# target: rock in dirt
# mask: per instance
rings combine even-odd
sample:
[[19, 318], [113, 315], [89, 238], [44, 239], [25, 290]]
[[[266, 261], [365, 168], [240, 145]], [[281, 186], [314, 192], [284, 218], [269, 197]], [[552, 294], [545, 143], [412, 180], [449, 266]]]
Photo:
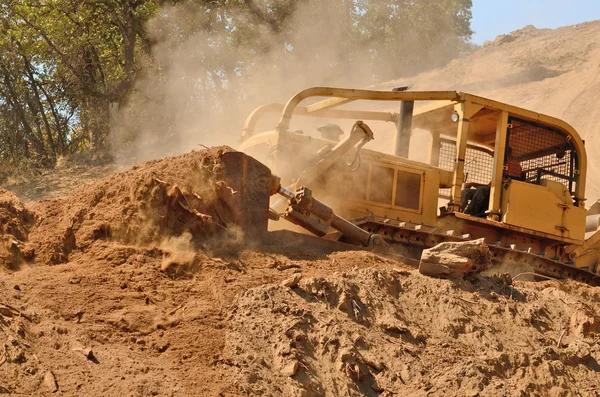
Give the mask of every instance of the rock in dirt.
[[58, 384], [56, 379], [54, 375], [51, 371], [47, 371], [44, 376], [42, 384], [47, 390], [53, 393], [58, 391]]
[[297, 286], [302, 277], [302, 273], [294, 273], [291, 277], [285, 280], [281, 283], [282, 286], [290, 288], [293, 288]]
[[491, 254], [483, 239], [462, 242], [445, 242], [429, 249], [425, 249], [422, 254], [419, 265], [419, 272], [425, 275], [439, 277], [461, 278], [470, 273], [476, 273], [488, 269], [491, 265]]
[[403, 333], [408, 332], [407, 326], [402, 322], [395, 318], [391, 315], [386, 313], [386, 314], [377, 320], [377, 324], [383, 329], [388, 332], [396, 333], [400, 334]]
[[294, 360], [293, 360], [282, 368], [281, 373], [283, 376], [287, 377], [291, 377], [295, 375], [297, 371], [299, 366], [298, 361]]
[[78, 346], [72, 349], [72, 350], [81, 354], [89, 360], [91, 361], [95, 361], [96, 359], [94, 355], [93, 351], [90, 347]]

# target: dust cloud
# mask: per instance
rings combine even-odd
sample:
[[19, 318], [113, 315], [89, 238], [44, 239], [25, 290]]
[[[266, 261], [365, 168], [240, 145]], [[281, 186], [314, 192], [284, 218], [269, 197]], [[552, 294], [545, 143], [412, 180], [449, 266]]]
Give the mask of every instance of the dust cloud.
[[[346, 40], [351, 24], [335, 3], [311, 0], [299, 4], [282, 31], [274, 33], [241, 9], [208, 13], [204, 7], [190, 4], [166, 7], [148, 25], [149, 36], [153, 43], [152, 61], [142, 70], [134, 91], [120, 111], [111, 131], [111, 144], [117, 159], [122, 163], [132, 163], [177, 154], [204, 146], [223, 145], [237, 147], [244, 120], [253, 109], [265, 103], [284, 102], [296, 92], [307, 87], [321, 85], [363, 87], [373, 84], [376, 77], [384, 74], [399, 77], [409, 72], [406, 67], [381, 59], [372, 60], [371, 42], [367, 41], [354, 50], [350, 60], [347, 46], [339, 45]], [[254, 37], [250, 45], [235, 47], [228, 42], [234, 37], [229, 30], [234, 26], [238, 29], [247, 29], [246, 34]], [[419, 37], [405, 37], [403, 46], [418, 51]], [[270, 129], [277, 123], [274, 118], [258, 128]], [[383, 12], [388, 9], [382, 6], [376, 12]], [[439, 62], [439, 55], [429, 54]], [[440, 49], [448, 43], [439, 43]]]

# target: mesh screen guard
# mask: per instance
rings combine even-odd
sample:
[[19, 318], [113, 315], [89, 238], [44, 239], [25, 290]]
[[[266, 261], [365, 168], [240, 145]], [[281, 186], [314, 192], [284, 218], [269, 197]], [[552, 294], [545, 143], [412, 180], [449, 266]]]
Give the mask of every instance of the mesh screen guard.
[[[512, 117], [509, 120], [509, 127], [507, 135], [507, 147], [511, 148], [513, 159], [517, 160], [522, 167], [525, 182], [539, 184], [543, 178], [563, 184], [574, 196], [578, 177], [578, 164], [577, 153], [568, 136], [558, 130]], [[476, 145], [468, 144], [465, 157], [465, 182], [474, 182], [484, 184], [489, 183], [492, 178], [494, 161], [493, 152], [488, 149]], [[440, 140], [439, 167], [453, 172], [456, 159], [456, 140], [442, 137]], [[440, 189], [440, 196], [444, 198], [450, 198], [450, 189]]]
[[539, 184], [542, 178], [560, 183], [567, 187], [571, 195], [575, 193], [578, 171], [577, 154], [568, 136], [554, 129], [511, 117], [509, 123], [507, 142], [512, 151], [512, 157], [519, 162], [524, 172], [526, 182]]
[[[468, 144], [465, 157], [465, 182], [474, 182], [484, 184], [491, 182], [493, 171], [493, 163], [494, 161], [493, 154], [490, 150], [474, 145]], [[446, 170], [453, 171], [456, 157], [456, 144], [455, 140], [442, 137], [440, 138], [439, 167]], [[439, 194], [443, 198], [450, 198], [450, 189], [440, 189]]]

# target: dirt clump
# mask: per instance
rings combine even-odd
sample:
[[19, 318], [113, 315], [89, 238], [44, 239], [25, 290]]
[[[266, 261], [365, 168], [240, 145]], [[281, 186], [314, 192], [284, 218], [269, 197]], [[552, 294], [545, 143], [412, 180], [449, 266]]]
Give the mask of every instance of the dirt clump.
[[491, 260], [492, 256], [490, 251], [485, 243], [485, 239], [480, 239], [464, 242], [443, 242], [431, 248], [424, 249], [420, 259], [419, 268], [420, 273], [431, 276], [444, 277], [463, 277], [466, 275], [483, 271], [490, 268], [492, 264]]
[[[273, 284], [250, 289], [238, 297], [231, 311], [221, 366], [232, 385], [229, 392], [244, 394], [294, 396], [338, 395], [373, 396], [412, 395], [583, 395], [594, 396], [600, 385], [599, 370], [600, 350], [598, 343], [599, 301], [589, 302], [583, 296], [597, 293], [593, 287], [581, 286], [574, 282], [519, 285], [509, 290], [498, 279], [478, 278], [463, 282], [432, 279], [413, 272], [367, 268], [323, 277], [303, 277], [294, 288]], [[578, 291], [581, 296], [573, 296], [564, 290]]]
[[67, 197], [41, 201], [30, 206], [39, 219], [29, 238], [29, 244], [35, 253], [35, 263], [67, 263], [73, 251], [85, 251], [98, 241], [109, 241], [138, 246], [163, 246], [173, 239], [185, 235], [190, 237], [187, 241], [188, 246], [197, 248], [222, 235], [236, 237], [234, 218], [228, 205], [233, 199], [234, 191], [216, 177], [219, 171], [221, 155], [233, 150], [223, 147], [150, 162], [127, 171], [104, 178], [87, 185]]
[[27, 242], [30, 228], [34, 221], [34, 216], [13, 193], [0, 188], [0, 263], [5, 267], [11, 269], [16, 269], [26, 258], [29, 259], [30, 253], [24, 250], [25, 243]]

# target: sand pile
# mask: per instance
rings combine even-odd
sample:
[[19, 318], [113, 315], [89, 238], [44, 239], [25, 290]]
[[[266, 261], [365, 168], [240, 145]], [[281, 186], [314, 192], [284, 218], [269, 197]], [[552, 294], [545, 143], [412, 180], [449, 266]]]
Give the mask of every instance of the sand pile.
[[30, 208], [36, 215], [37, 221], [30, 234], [28, 246], [33, 250], [35, 263], [66, 263], [73, 251], [86, 252], [95, 242], [103, 240], [141, 247], [161, 246], [178, 237], [183, 237], [179, 244], [187, 244], [190, 249], [200, 247], [210, 241], [225, 235], [231, 237], [236, 235], [235, 217], [232, 211], [235, 191], [219, 178], [223, 166], [222, 155], [233, 152], [230, 148], [223, 147], [150, 162], [128, 171], [98, 180], [76, 191], [71, 196], [35, 203]]
[[408, 395], [478, 395], [495, 396], [518, 395], [594, 395], [600, 387], [600, 345], [600, 294], [596, 289], [571, 282], [510, 285], [498, 278], [482, 278], [464, 282], [454, 282], [431, 279], [412, 272], [384, 270], [370, 268], [322, 277], [294, 277], [280, 285], [268, 285], [248, 290], [239, 296], [232, 310], [221, 365], [233, 384], [230, 391], [250, 395], [310, 396], [325, 395], [377, 396]]

